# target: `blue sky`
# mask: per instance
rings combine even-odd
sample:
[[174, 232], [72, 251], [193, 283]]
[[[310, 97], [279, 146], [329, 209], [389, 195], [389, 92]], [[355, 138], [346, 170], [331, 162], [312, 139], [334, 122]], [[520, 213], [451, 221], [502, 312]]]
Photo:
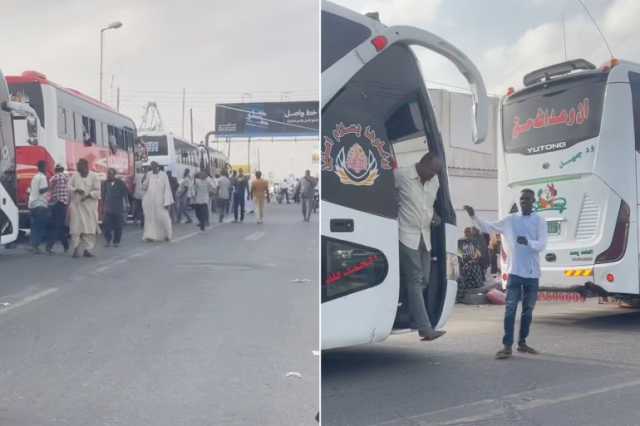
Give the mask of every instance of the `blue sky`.
[[[599, 66], [609, 58], [606, 48], [595, 28], [576, 0], [345, 0], [336, 0], [337, 3], [360, 12], [380, 11], [382, 22], [388, 25], [407, 24], [421, 27], [446, 39], [464, 51], [476, 64], [483, 74], [489, 92], [502, 95], [509, 86], [520, 86], [524, 74], [537, 68], [564, 60], [562, 44], [562, 15], [565, 17], [566, 41], [569, 60], [580, 56]], [[640, 0], [583, 0], [607, 37], [616, 58], [640, 62], [640, 49], [637, 42], [640, 35]], [[426, 79], [458, 86], [466, 86], [465, 82], [454, 67], [438, 55], [418, 52]]]

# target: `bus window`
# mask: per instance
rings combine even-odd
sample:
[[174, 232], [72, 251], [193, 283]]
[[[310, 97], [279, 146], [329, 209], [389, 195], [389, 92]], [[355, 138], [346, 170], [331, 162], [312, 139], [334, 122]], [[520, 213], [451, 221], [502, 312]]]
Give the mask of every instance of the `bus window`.
[[323, 263], [322, 284], [322, 302], [345, 296], [352, 293], [376, 286], [383, 282], [388, 272], [388, 264], [385, 256], [378, 250], [344, 241], [331, 238], [322, 238], [322, 245], [323, 259], [327, 260]]
[[86, 116], [82, 116], [82, 139], [85, 146], [89, 146], [97, 144], [96, 133], [96, 129], [95, 120], [90, 118]]
[[76, 134], [75, 132], [76, 140], [76, 141], [80, 142], [84, 142], [87, 134], [84, 125], [82, 121], [82, 116], [79, 114], [74, 112], [75, 128]]
[[39, 83], [20, 83], [18, 84], [12, 84], [8, 87], [13, 99], [22, 102], [27, 102], [36, 112], [40, 121], [41, 126], [45, 127], [45, 120], [42, 87]]
[[398, 167], [406, 167], [419, 161], [422, 156], [429, 150], [425, 128], [425, 120], [416, 96], [410, 99], [406, 102], [401, 103], [386, 122], [385, 125], [389, 139], [393, 146], [394, 154]]
[[629, 78], [632, 97], [633, 119], [634, 124], [635, 146], [636, 151], [640, 153], [640, 73], [629, 72]]
[[505, 100], [502, 110], [504, 151], [510, 153], [519, 153], [527, 155], [548, 151], [568, 148], [579, 142], [599, 135], [602, 116], [602, 110], [607, 74], [599, 72], [560, 79], [542, 87], [536, 86], [530, 90], [526, 89]]
[[65, 139], [67, 135], [67, 124], [66, 109], [60, 106], [58, 108], [58, 124], [57, 122], [58, 127], [57, 131], [58, 137]]
[[124, 131], [124, 143], [127, 151], [129, 152], [133, 152], [133, 141], [134, 139], [133, 132], [130, 128], [125, 128]]
[[371, 33], [370, 29], [365, 26], [323, 10], [321, 20], [322, 25], [321, 38], [322, 53], [321, 62], [323, 72], [353, 49], [362, 43], [370, 37]]

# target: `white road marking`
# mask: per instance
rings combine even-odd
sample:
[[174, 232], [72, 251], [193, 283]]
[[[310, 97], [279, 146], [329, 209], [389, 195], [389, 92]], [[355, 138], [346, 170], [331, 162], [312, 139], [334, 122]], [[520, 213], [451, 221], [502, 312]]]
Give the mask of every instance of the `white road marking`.
[[190, 233], [176, 238], [171, 241], [174, 242], [179, 242], [193, 237], [194, 236], [199, 234], [203, 232], [201, 231], [195, 231]]
[[0, 315], [8, 312], [14, 309], [27, 305], [27, 304], [43, 298], [58, 291], [58, 288], [50, 288], [37, 293], [36, 293], [21, 300], [7, 307], [0, 310]]
[[[483, 406], [505, 402], [505, 399], [500, 400], [496, 399], [486, 399], [430, 412], [425, 413], [418, 415], [398, 418], [373, 425], [371, 426], [377, 426], [399, 424], [404, 424], [408, 421], [418, 424], [425, 424], [443, 426], [449, 426], [467, 424], [471, 425], [490, 420], [499, 416], [507, 415], [509, 411], [514, 410], [523, 411], [543, 407], [550, 406], [573, 401], [618, 390], [640, 386], [640, 379], [589, 390], [566, 394], [562, 396], [554, 396], [553, 399], [536, 398], [532, 396], [533, 392], [529, 391], [508, 395], [506, 399], [510, 403], [508, 408], [504, 407], [491, 409], [480, 414], [452, 419], [442, 422], [435, 423], [429, 420], [429, 417], [436, 415], [443, 415], [447, 412], [466, 408], [477, 407], [480, 409]], [[525, 402], [515, 402], [515, 401], [532, 398]], [[537, 389], [535, 392], [538, 393], [544, 389]]]
[[265, 232], [259, 231], [257, 231], [245, 237], [244, 240], [251, 241], [256, 241], [264, 237], [265, 236]]

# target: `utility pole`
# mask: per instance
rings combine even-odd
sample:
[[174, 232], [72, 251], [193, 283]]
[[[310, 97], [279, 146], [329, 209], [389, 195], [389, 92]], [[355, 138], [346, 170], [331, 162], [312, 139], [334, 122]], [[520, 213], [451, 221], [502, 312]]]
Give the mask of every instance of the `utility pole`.
[[562, 36], [563, 46], [564, 60], [566, 61], [568, 60], [567, 55], [566, 36], [565, 20], [565, 16], [563, 12], [562, 17]]
[[117, 89], [116, 106], [116, 111], [118, 111], [119, 113], [120, 101], [120, 88], [118, 85]]
[[191, 107], [189, 111], [190, 115], [190, 140], [192, 144], [193, 142], [193, 112]]
[[183, 88], [182, 95], [182, 132], [181, 134], [184, 139], [185, 136], [185, 108], [186, 92], [185, 88]]
[[250, 153], [251, 137], [248, 137], [248, 146], [247, 144], [248, 149], [247, 158], [248, 174], [250, 174], [251, 170], [251, 157]]

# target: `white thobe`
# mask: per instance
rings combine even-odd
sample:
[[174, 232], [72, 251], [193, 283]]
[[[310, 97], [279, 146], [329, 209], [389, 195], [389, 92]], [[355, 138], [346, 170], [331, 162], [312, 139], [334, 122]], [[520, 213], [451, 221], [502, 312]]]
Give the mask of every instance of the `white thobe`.
[[167, 175], [162, 170], [157, 173], [148, 172], [144, 179], [143, 187], [145, 191], [142, 202], [144, 214], [144, 230], [143, 239], [147, 240], [162, 241], [172, 239], [172, 225], [168, 207], [174, 203], [172, 193]]

